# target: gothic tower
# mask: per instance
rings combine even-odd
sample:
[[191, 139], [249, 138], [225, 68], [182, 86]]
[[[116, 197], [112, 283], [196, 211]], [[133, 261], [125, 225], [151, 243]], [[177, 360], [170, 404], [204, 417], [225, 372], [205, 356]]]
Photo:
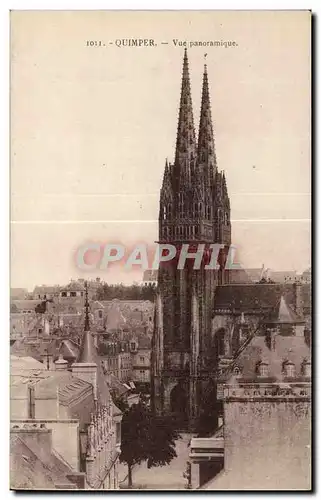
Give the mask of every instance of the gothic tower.
[[158, 281], [159, 285], [156, 303], [152, 369], [152, 395], [154, 410], [161, 414], [173, 414], [182, 421], [182, 425], [193, 422], [197, 418], [200, 399], [213, 369], [211, 361], [211, 309], [215, 287], [226, 279], [226, 273], [221, 265], [219, 269], [204, 269], [211, 256], [211, 244], [219, 243], [225, 246], [219, 255], [218, 262], [223, 261], [231, 241], [230, 206], [224, 173], [218, 172], [217, 165], [210, 101], [207, 67], [204, 68], [198, 142], [195, 133], [187, 51], [185, 49], [183, 65], [179, 114], [175, 156], [173, 165], [166, 160], [162, 186], [160, 194], [159, 229], [159, 243], [169, 243], [175, 246], [179, 255], [183, 244], [189, 244], [188, 251], [193, 252], [202, 245], [204, 249], [200, 269], [193, 269], [194, 259], [187, 259], [183, 269], [177, 269], [177, 260], [160, 264]]

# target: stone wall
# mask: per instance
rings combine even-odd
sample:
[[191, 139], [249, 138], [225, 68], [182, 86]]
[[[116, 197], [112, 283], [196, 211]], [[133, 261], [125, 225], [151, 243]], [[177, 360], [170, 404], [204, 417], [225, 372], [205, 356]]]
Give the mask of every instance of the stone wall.
[[247, 399], [231, 400], [224, 403], [225, 472], [230, 479], [230, 487], [242, 489], [265, 489], [309, 489], [311, 485], [311, 448], [311, 425], [310, 402], [305, 399], [296, 398], [288, 399], [284, 398], [279, 400], [273, 399], [264, 401]]

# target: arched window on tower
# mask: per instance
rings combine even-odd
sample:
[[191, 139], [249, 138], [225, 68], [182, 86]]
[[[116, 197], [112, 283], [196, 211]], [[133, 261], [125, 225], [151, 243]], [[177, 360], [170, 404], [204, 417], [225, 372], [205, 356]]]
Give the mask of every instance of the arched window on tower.
[[214, 338], [216, 355], [219, 356], [224, 356], [225, 354], [225, 330], [226, 329], [222, 328], [215, 333], [215, 337]]
[[165, 205], [163, 208], [163, 219], [166, 220], [167, 216], [167, 209]]

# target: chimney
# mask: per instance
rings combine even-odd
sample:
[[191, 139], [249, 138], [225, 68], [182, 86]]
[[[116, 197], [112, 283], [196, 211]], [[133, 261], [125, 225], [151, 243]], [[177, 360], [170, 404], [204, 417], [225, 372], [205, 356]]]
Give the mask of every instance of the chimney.
[[275, 329], [271, 328], [267, 328], [266, 333], [265, 342], [267, 346], [271, 351], [275, 351], [276, 343], [276, 338], [277, 332]]
[[55, 368], [55, 364], [53, 358], [53, 354], [48, 352], [48, 350], [45, 350], [45, 352], [42, 356], [42, 361], [47, 370], [54, 370]]
[[55, 361], [55, 369], [56, 371], [60, 371], [67, 370], [68, 368], [68, 360], [67, 362], [64, 358], [63, 360], [62, 354], [60, 354], [58, 360]]

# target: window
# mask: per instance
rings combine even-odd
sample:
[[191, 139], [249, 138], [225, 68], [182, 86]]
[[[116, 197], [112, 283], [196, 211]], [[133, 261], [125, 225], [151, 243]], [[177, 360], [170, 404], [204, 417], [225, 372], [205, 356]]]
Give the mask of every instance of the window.
[[286, 377], [294, 377], [295, 375], [295, 365], [293, 363], [289, 362], [285, 364], [284, 369]]
[[143, 363], [144, 363], [144, 357], [142, 356], [140, 356], [140, 362]]
[[268, 364], [264, 362], [260, 362], [258, 366], [258, 375], [262, 377], [267, 377], [268, 375]]
[[63, 297], [67, 297], [67, 292], [61, 292], [61, 296]]
[[98, 314], [99, 319], [102, 319], [103, 315], [103, 313], [101, 309], [100, 311], [99, 309]]
[[302, 372], [303, 376], [307, 377], [311, 377], [311, 362], [308, 360], [304, 360], [302, 364]]
[[72, 291], [70, 293], [71, 298], [72, 297], [76, 297], [77, 296], [76, 292]]

